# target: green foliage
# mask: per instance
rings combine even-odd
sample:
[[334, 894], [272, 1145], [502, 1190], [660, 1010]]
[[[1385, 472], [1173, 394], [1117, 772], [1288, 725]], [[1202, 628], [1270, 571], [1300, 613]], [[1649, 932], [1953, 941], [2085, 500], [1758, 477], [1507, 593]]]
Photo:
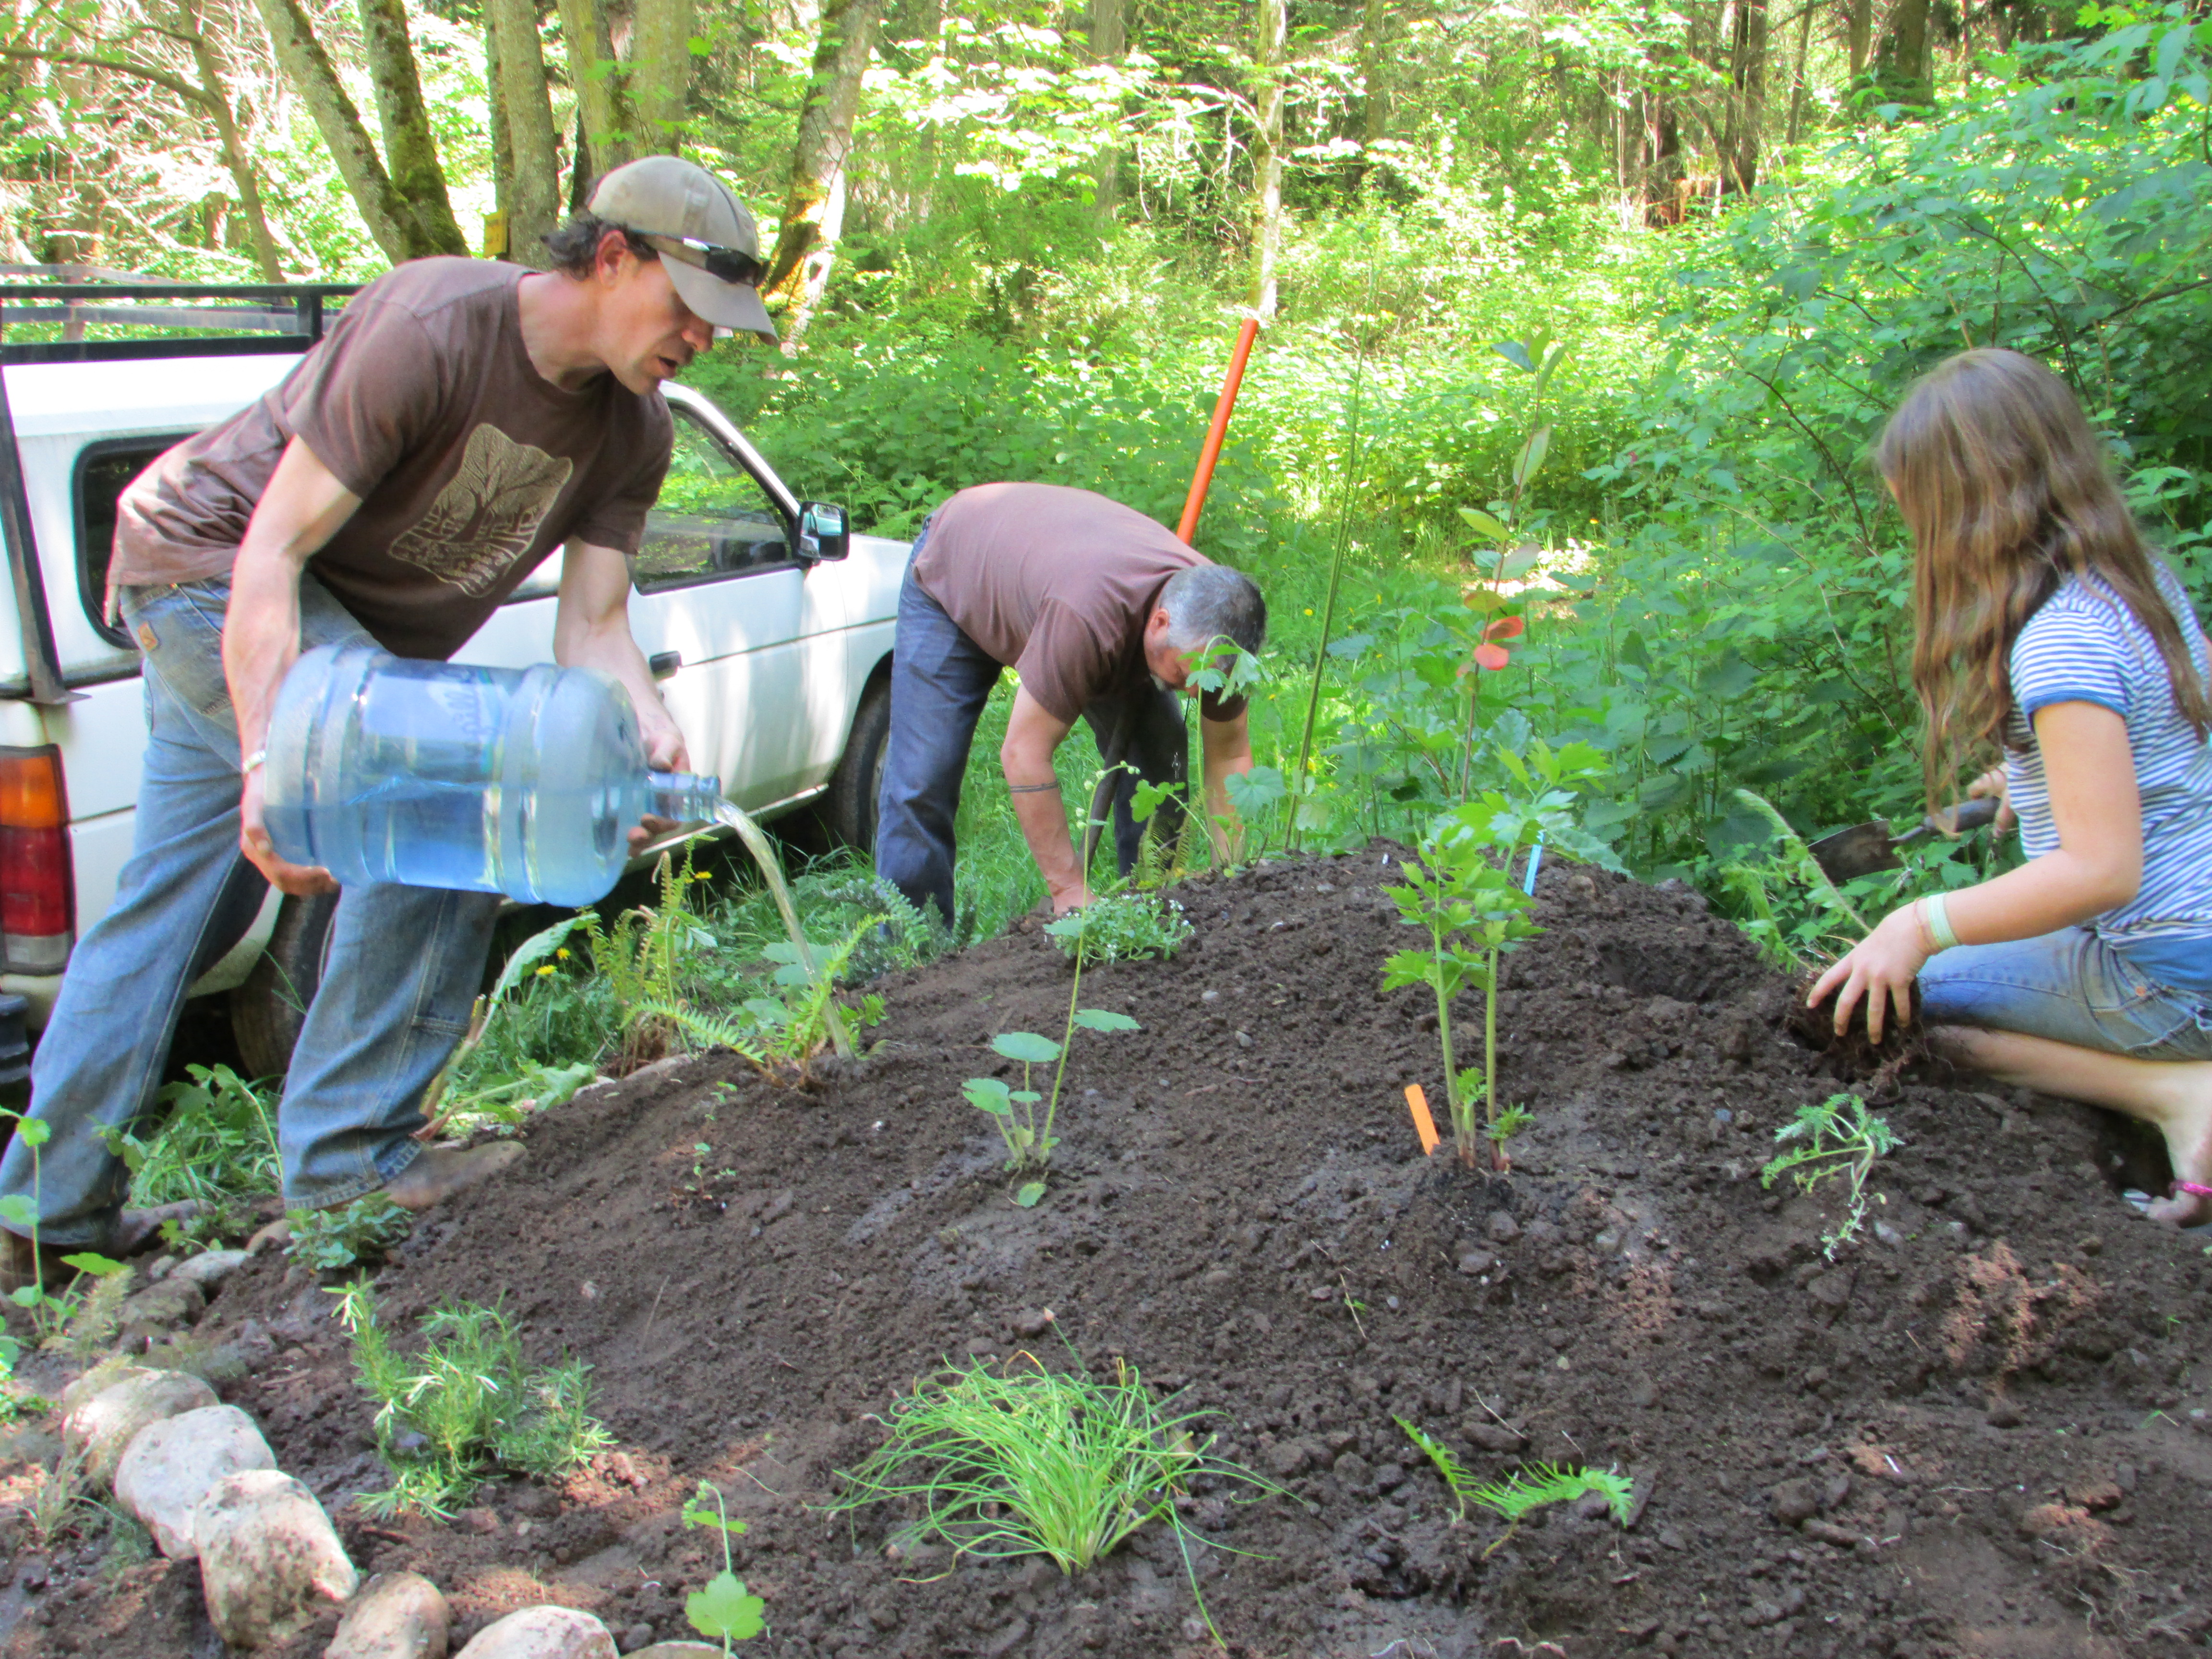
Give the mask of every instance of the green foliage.
[[959, 1555], [988, 1560], [1042, 1553], [1069, 1575], [1086, 1570], [1142, 1527], [1158, 1521], [1183, 1534], [1175, 1500], [1199, 1477], [1261, 1486], [1249, 1471], [1211, 1456], [1195, 1436], [1203, 1415], [1157, 1402], [1134, 1369], [1117, 1363], [1115, 1380], [1106, 1383], [1083, 1374], [1049, 1371], [1033, 1360], [1002, 1373], [983, 1360], [893, 1401], [884, 1419], [889, 1438], [855, 1469], [841, 1472], [843, 1488], [828, 1507], [835, 1514], [885, 1502], [897, 1505], [899, 1536], [943, 1541]]
[[313, 1272], [335, 1272], [355, 1265], [380, 1262], [391, 1247], [406, 1237], [413, 1227], [413, 1213], [392, 1201], [387, 1194], [379, 1190], [343, 1205], [316, 1209], [296, 1209], [287, 1212], [291, 1231], [286, 1254]]
[[[9, 1291], [9, 1300], [28, 1314], [36, 1341], [46, 1346], [60, 1337], [87, 1300], [88, 1291], [106, 1280], [126, 1281], [131, 1270], [125, 1265], [94, 1252], [80, 1252], [61, 1257], [63, 1264], [73, 1269], [78, 1279], [66, 1288], [50, 1287], [46, 1280], [44, 1255], [40, 1247], [41, 1218], [42, 1148], [52, 1138], [52, 1126], [46, 1121], [8, 1112], [14, 1121], [14, 1139], [32, 1153], [31, 1194], [0, 1197], [0, 1220], [28, 1239], [33, 1266], [33, 1282]], [[0, 1373], [10, 1378], [21, 1351], [21, 1341], [0, 1328]]]
[[[1053, 1133], [1070, 1049], [1078, 1028], [1104, 1033], [1140, 1030], [1137, 1021], [1125, 1013], [1077, 1006], [1084, 965], [1089, 955], [1094, 905], [1061, 917], [1045, 930], [1074, 957], [1075, 968], [1062, 1037], [1058, 1041], [1025, 1031], [1003, 1032], [991, 1039], [993, 1051], [1023, 1066], [1022, 1087], [1016, 1090], [996, 1078], [970, 1079], [963, 1086], [969, 1103], [990, 1115], [1007, 1149], [1007, 1170], [1037, 1176], [1017, 1188], [1013, 1201], [1024, 1209], [1034, 1206], [1045, 1194], [1044, 1173], [1057, 1140]], [[1055, 1066], [1049, 1097], [1032, 1085], [1032, 1067], [1048, 1063]]]
[[1085, 910], [1085, 923], [1079, 933], [1053, 932], [1054, 941], [1072, 960], [1079, 949], [1090, 962], [1099, 963], [1128, 960], [1172, 958], [1194, 931], [1176, 901], [1154, 891], [1132, 890], [1096, 898]]
[[1625, 1526], [1633, 1511], [1633, 1483], [1615, 1469], [1571, 1468], [1542, 1462], [1528, 1465], [1498, 1482], [1479, 1483], [1450, 1449], [1401, 1415], [1393, 1419], [1431, 1462], [1450, 1490], [1455, 1504], [1455, 1522], [1464, 1521], [1470, 1504], [1501, 1516], [1513, 1527], [1534, 1510], [1556, 1504], [1573, 1502], [1589, 1492], [1602, 1494], [1615, 1521]]
[[[744, 1521], [729, 1519], [720, 1490], [704, 1479], [680, 1513], [684, 1528], [713, 1528], [718, 1534], [725, 1559], [723, 1571], [684, 1599], [686, 1619], [701, 1635], [721, 1639], [726, 1655], [734, 1642], [744, 1640], [764, 1631], [764, 1600], [748, 1592], [744, 1582], [734, 1575], [729, 1540], [747, 1531]], [[714, 1506], [711, 1512], [705, 1507], [710, 1498]]]
[[518, 1332], [503, 1310], [465, 1302], [445, 1303], [422, 1321], [420, 1352], [402, 1353], [379, 1324], [374, 1292], [364, 1278], [337, 1290], [340, 1318], [351, 1335], [358, 1383], [378, 1402], [373, 1425], [380, 1455], [398, 1479], [391, 1490], [362, 1498], [364, 1510], [381, 1516], [411, 1511], [447, 1519], [497, 1469], [551, 1480], [577, 1468], [612, 1441], [590, 1412], [588, 1367], [573, 1359], [542, 1370], [526, 1367]]
[[1791, 1121], [1775, 1132], [1778, 1144], [1796, 1143], [1776, 1156], [1761, 1170], [1762, 1188], [1771, 1188], [1776, 1177], [1786, 1173], [1808, 1194], [1824, 1181], [1840, 1178], [1848, 1190], [1844, 1218], [1822, 1239], [1825, 1257], [1832, 1261], [1838, 1249], [1856, 1237], [1868, 1210], [1865, 1184], [1876, 1158], [1904, 1144], [1883, 1118], [1871, 1114], [1861, 1097], [1838, 1092], [1822, 1103], [1802, 1105]]
[[190, 1081], [163, 1085], [159, 1097], [167, 1109], [167, 1117], [150, 1136], [143, 1138], [130, 1129], [100, 1131], [102, 1140], [123, 1160], [131, 1176], [133, 1204], [149, 1208], [190, 1200], [216, 1205], [277, 1191], [281, 1184], [281, 1161], [276, 1137], [273, 1091], [240, 1078], [226, 1064], [209, 1066], [193, 1063], [185, 1067]]

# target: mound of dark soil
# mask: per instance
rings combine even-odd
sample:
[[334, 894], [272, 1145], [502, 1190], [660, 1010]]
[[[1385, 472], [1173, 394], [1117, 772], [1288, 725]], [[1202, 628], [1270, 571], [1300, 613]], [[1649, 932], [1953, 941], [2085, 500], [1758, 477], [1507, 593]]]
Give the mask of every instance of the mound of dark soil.
[[[1232, 1653], [1255, 1659], [1559, 1653], [2094, 1655], [2179, 1650], [2212, 1628], [2212, 1440], [2205, 1431], [2203, 1243], [2134, 1218], [2113, 1195], [2120, 1155], [2085, 1109], [1906, 1078], [1886, 1113], [1908, 1144], [1875, 1170], [1875, 1227], [1828, 1261], [1820, 1242], [1839, 1208], [1759, 1183], [1777, 1125], [1836, 1085], [1784, 1029], [1788, 988], [1692, 896], [1548, 866], [1534, 941], [1510, 960], [1500, 1018], [1504, 1096], [1536, 1114], [1503, 1179], [1418, 1153], [1401, 1085], [1443, 1091], [1426, 994], [1376, 992], [1382, 960], [1413, 939], [1379, 891], [1396, 854], [1380, 848], [1180, 889], [1200, 933], [1177, 962], [1095, 969], [1081, 1000], [1136, 1017], [1137, 1034], [1078, 1036], [1050, 1196], [1030, 1212], [1010, 1203], [997, 1138], [960, 1083], [1007, 1068], [985, 1046], [996, 1031], [1059, 1031], [1070, 969], [1048, 939], [1021, 932], [889, 984], [874, 1055], [801, 1092], [757, 1080], [728, 1056], [665, 1064], [547, 1115], [520, 1173], [423, 1225], [379, 1282], [396, 1328], [447, 1297], [505, 1297], [536, 1356], [586, 1358], [618, 1449], [558, 1490], [501, 1482], [453, 1524], [365, 1522], [350, 1499], [384, 1483], [327, 1295], [267, 1261], [227, 1289], [203, 1324], [264, 1358], [229, 1391], [331, 1509], [364, 1570], [418, 1569], [446, 1588], [466, 1634], [514, 1606], [552, 1599], [599, 1613], [628, 1646], [685, 1635], [681, 1598], [720, 1565], [717, 1548], [676, 1513], [702, 1476], [750, 1522], [738, 1570], [767, 1600], [773, 1632], [744, 1650], [791, 1659], [1194, 1656], [1210, 1650], [1173, 1537], [1154, 1527], [1094, 1572], [1068, 1579], [1043, 1562], [975, 1566], [892, 1546], [895, 1516], [823, 1516], [833, 1475], [878, 1443], [886, 1402], [947, 1358], [1022, 1353], [1109, 1369], [1117, 1359], [1215, 1415], [1218, 1447], [1283, 1488], [1256, 1504], [1215, 1489], [1185, 1500], [1207, 1608]], [[150, 1562], [71, 1591], [59, 1562], [42, 1618], [17, 1625], [6, 1653], [181, 1654], [206, 1649], [192, 1569]], [[1462, 1523], [1394, 1416], [1419, 1423], [1487, 1479], [1538, 1458], [1630, 1472], [1642, 1506], [1630, 1528], [1578, 1512]]]

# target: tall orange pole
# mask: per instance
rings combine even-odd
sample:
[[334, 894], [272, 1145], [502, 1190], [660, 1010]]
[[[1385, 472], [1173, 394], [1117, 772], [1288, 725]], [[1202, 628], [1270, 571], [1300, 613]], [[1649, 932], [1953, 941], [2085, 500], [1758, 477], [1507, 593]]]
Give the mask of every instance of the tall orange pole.
[[1258, 329], [1258, 319], [1249, 317], [1243, 322], [1176, 534], [1187, 545], [1193, 544], [1194, 532]]

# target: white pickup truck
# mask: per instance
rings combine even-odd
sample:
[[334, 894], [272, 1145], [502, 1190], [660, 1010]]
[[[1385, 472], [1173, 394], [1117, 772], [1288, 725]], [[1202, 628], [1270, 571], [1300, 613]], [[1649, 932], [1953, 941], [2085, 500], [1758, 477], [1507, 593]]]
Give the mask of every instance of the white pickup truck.
[[[288, 373], [346, 289], [117, 288], [0, 289], [0, 518], [10, 580], [0, 592], [0, 995], [25, 998], [31, 1028], [42, 1026], [77, 936], [108, 907], [131, 842], [145, 721], [138, 659], [127, 634], [100, 614], [118, 493], [153, 457], [182, 437], [231, 415]], [[904, 543], [843, 534], [842, 510], [800, 501], [724, 414], [696, 392], [669, 385], [676, 447], [668, 478], [633, 567], [632, 628], [688, 740], [695, 769], [720, 774], [727, 798], [760, 817], [819, 800], [833, 834], [871, 847], [888, 710], [888, 676], [897, 598], [908, 551]], [[272, 891], [241, 937], [193, 986], [193, 994], [227, 994], [244, 1061], [257, 1073], [281, 1071], [319, 972], [331, 900], [287, 900]], [[557, 553], [471, 638], [457, 659], [506, 666], [550, 661], [560, 560]], [[205, 319], [229, 336], [21, 342], [22, 320], [64, 318], [70, 333], [131, 331], [102, 325]], [[207, 298], [221, 305], [190, 313], [179, 302]]]

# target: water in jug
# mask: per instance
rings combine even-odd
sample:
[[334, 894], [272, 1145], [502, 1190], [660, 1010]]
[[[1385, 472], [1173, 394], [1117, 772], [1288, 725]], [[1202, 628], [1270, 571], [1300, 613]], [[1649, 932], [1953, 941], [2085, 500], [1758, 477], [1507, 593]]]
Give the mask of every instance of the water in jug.
[[630, 697], [613, 678], [592, 670], [543, 665], [518, 670], [396, 658], [364, 641], [318, 647], [300, 655], [279, 690], [265, 739], [264, 822], [276, 853], [295, 864], [326, 866], [342, 885], [379, 882], [503, 893], [522, 901], [580, 906], [602, 897], [616, 884], [628, 857], [627, 832], [648, 813], [684, 823], [716, 819], [721, 803], [717, 778], [650, 771]]

